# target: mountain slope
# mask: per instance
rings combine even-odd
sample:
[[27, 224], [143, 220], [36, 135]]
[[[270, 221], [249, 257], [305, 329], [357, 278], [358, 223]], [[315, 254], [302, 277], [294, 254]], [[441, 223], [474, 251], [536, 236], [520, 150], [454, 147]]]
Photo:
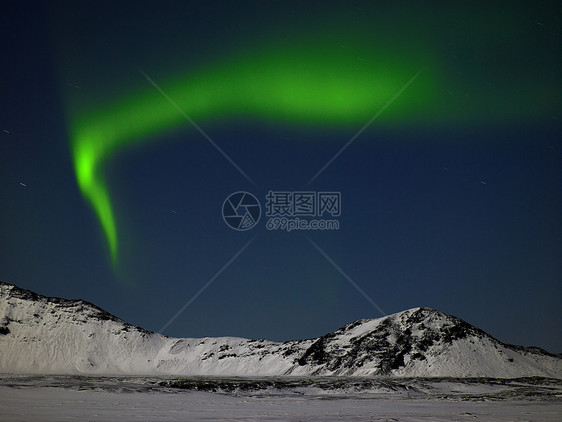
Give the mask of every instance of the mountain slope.
[[385, 375], [400, 376], [505, 377], [542, 376], [562, 378], [562, 358], [539, 349], [507, 345], [496, 340], [484, 332], [455, 317], [428, 308], [415, 308], [382, 318], [356, 321], [317, 339], [278, 342], [229, 337], [213, 338], [170, 338], [129, 324], [88, 302], [45, 297], [9, 284], [0, 283], [0, 373], [103, 374], [139, 374], [254, 376], [283, 375], [335, 375], [358, 376]]

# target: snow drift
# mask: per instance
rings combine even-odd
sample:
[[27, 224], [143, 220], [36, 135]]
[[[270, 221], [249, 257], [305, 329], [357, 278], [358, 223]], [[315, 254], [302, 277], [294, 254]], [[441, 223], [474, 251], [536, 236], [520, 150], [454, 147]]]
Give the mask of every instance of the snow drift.
[[381, 318], [355, 321], [334, 332], [315, 339], [280, 342], [229, 337], [211, 338], [172, 338], [130, 325], [89, 302], [45, 297], [6, 283], [0, 283], [0, 373], [170, 375], [270, 376], [289, 375], [318, 375], [428, 377], [494, 377], [503, 378], [537, 376], [562, 378], [562, 357], [537, 348], [528, 348], [505, 344], [460, 319], [432, 309], [415, 308]]

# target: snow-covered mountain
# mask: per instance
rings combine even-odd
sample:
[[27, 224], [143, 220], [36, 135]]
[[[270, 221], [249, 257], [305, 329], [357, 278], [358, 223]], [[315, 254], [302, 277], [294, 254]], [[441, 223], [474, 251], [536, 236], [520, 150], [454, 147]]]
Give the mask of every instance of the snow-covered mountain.
[[392, 376], [509, 377], [544, 376], [562, 378], [562, 357], [537, 348], [527, 348], [504, 344], [482, 331], [455, 317], [428, 308], [415, 308], [381, 318], [356, 321], [320, 338], [282, 342], [229, 337], [213, 338], [172, 338], [131, 325], [88, 302], [45, 297], [9, 284], [0, 283], [0, 373], [85, 374], [264, 376], [277, 375], [334, 375], [357, 376], [388, 375]]

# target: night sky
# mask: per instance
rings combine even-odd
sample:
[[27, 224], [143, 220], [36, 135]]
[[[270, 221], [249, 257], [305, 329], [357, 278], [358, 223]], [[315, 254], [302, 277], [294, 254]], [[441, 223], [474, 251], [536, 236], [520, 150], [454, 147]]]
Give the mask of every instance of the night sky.
[[[178, 337], [236, 336], [282, 340], [320, 336], [354, 320], [377, 317], [422, 305], [461, 317], [504, 342], [538, 346], [554, 352], [562, 352], [561, 196], [560, 9], [556, 2], [432, 3], [314, 2], [12, 2], [1, 9], [2, 59], [0, 85], [0, 200], [0, 280], [50, 296], [85, 299], [138, 326]], [[269, 192], [340, 192], [339, 230], [268, 230], [265, 198]], [[236, 191], [250, 192], [261, 202], [261, 217], [255, 226], [243, 232], [230, 229], [221, 216], [224, 200]]]

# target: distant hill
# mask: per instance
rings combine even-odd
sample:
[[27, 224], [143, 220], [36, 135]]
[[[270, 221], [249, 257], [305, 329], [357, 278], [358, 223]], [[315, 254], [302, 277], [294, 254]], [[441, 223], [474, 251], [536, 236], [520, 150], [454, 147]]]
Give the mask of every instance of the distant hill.
[[355, 321], [334, 332], [315, 339], [278, 342], [230, 337], [208, 338], [172, 338], [130, 325], [89, 302], [45, 297], [6, 283], [0, 283], [0, 373], [170, 375], [273, 376], [286, 375], [305, 376], [314, 375], [428, 377], [493, 377], [504, 378], [538, 376], [562, 378], [562, 356], [539, 349], [505, 344], [458, 318], [427, 308], [415, 308], [381, 318]]

